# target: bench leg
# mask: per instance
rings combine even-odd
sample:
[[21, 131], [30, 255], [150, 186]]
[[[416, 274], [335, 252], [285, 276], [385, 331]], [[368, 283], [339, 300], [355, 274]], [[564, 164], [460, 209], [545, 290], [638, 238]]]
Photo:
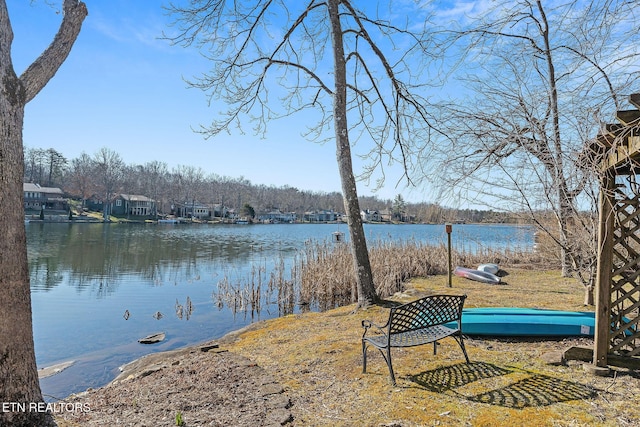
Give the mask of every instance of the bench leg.
[[[387, 364], [390, 374], [392, 383], [395, 387], [396, 381], [392, 365], [391, 356], [391, 349], [389, 346], [384, 353], [381, 348], [378, 348], [383, 358]], [[363, 359], [363, 373], [366, 373], [367, 357], [367, 345], [363, 339], [362, 343]]]
[[[379, 349], [388, 367], [391, 379], [392, 385], [396, 387], [396, 380], [393, 368], [391, 354], [391, 347], [387, 347], [384, 353], [380, 347]], [[466, 362], [470, 364], [470, 360], [467, 353], [462, 336], [458, 336], [454, 335], [453, 337], [457, 342], [463, 352]], [[366, 373], [367, 357], [367, 345], [363, 339], [362, 343], [363, 359], [363, 373]], [[436, 355], [438, 342], [434, 340], [433, 347], [434, 355]]]
[[394, 386], [396, 386], [396, 381], [393, 369], [391, 357], [391, 347], [387, 347], [386, 352], [386, 357], [385, 357], [389, 370], [391, 378], [392, 384]]
[[463, 337], [461, 335], [459, 336], [454, 336], [454, 337], [458, 343], [462, 350], [465, 357], [467, 363], [471, 363], [470, 362], [465, 346], [463, 341]]
[[367, 357], [366, 353], [367, 351], [367, 346], [364, 340], [362, 340], [363, 361], [363, 373], [366, 373]]

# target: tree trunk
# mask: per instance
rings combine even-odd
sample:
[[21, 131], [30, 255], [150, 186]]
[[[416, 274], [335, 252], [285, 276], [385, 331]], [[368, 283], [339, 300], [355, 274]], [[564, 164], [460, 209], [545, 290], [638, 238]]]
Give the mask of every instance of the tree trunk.
[[29, 404], [43, 401], [40, 389], [33, 343], [30, 290], [24, 220], [23, 181], [23, 161], [22, 134], [24, 111], [24, 91], [17, 77], [5, 68], [0, 101], [1, 138], [0, 143], [0, 180], [2, 187], [0, 194], [0, 235], [4, 237], [0, 241], [0, 305], [2, 312], [0, 319], [0, 402], [14, 405], [9, 412], [0, 411], [0, 425], [23, 426], [43, 426], [54, 425], [51, 415], [45, 412], [29, 411]]
[[594, 287], [593, 283], [588, 285], [583, 288], [585, 289], [584, 300], [583, 304], [586, 306], [594, 306], [595, 304]]
[[553, 135], [551, 139], [552, 143], [553, 161], [548, 168], [557, 186], [558, 196], [558, 224], [562, 277], [569, 277], [571, 273], [571, 268], [568, 232], [568, 222], [572, 212], [571, 208], [572, 200], [568, 197], [567, 182], [565, 178], [564, 162], [563, 158], [565, 154], [561, 142], [560, 110], [558, 102], [558, 81], [556, 73], [549, 25], [542, 0], [536, 1], [542, 24], [541, 30], [544, 41], [544, 53], [547, 63], [549, 92], [549, 102], [551, 110]]
[[341, 26], [339, 14], [339, 0], [328, 0], [328, 12], [331, 25], [334, 59], [335, 88], [333, 96], [334, 100], [333, 110], [336, 139], [336, 153], [342, 188], [345, 211], [348, 221], [352, 256], [356, 273], [358, 307], [364, 307], [377, 303], [378, 299], [373, 280], [366, 240], [360, 210], [355, 180], [353, 172], [347, 122], [346, 103], [346, 65], [345, 61]]
[[5, 0], [0, 0], [0, 216], [0, 304], [2, 311], [0, 318], [0, 403], [4, 406], [0, 413], [0, 426], [46, 426], [55, 425], [52, 416], [38, 405], [42, 400], [35, 357], [32, 326], [30, 289], [24, 220], [23, 180], [24, 170], [22, 135], [25, 105], [44, 87], [67, 57], [87, 14], [85, 4], [75, 0], [65, 0], [63, 5], [64, 15], [61, 26], [52, 43], [38, 59], [18, 78], [13, 68], [11, 58], [11, 46], [13, 36]]
[[[558, 212], [558, 225], [560, 249], [561, 273], [562, 277], [571, 277], [571, 265], [569, 245], [569, 231], [568, 227], [569, 209], [565, 201], [560, 200], [560, 206]], [[563, 196], [562, 192], [560, 192], [560, 198], [564, 197]]]

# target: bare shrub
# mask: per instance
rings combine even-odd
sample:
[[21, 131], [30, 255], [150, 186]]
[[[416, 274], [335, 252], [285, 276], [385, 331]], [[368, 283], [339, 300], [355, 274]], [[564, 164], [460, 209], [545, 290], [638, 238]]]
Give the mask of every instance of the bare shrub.
[[[303, 310], [325, 310], [357, 302], [356, 281], [349, 246], [342, 242], [330, 244], [326, 242], [306, 241], [303, 249], [295, 256], [290, 267], [290, 276], [286, 277], [286, 262], [280, 257], [271, 272], [266, 286], [262, 285], [262, 275], [255, 272], [265, 272], [265, 267], [253, 267], [251, 278], [232, 285], [226, 276], [220, 283], [218, 293], [213, 294], [219, 307], [225, 304], [234, 310], [254, 311], [260, 308], [260, 289], [266, 289], [266, 300], [277, 302], [280, 315], [293, 313], [297, 305]], [[403, 241], [380, 241], [373, 242], [369, 250], [374, 281], [378, 295], [383, 298], [404, 290], [406, 282], [412, 278], [446, 274], [448, 270], [448, 254], [445, 244], [431, 245], [413, 240]], [[452, 250], [452, 267], [458, 265], [472, 267], [482, 263], [494, 263], [504, 266], [542, 266], [540, 255], [530, 251], [513, 249], [497, 250], [486, 248], [474, 250], [456, 249]]]
[[[347, 246], [343, 244], [328, 245], [320, 242], [307, 242], [305, 249], [297, 258], [295, 263], [300, 277], [299, 290], [300, 301], [305, 305], [324, 310], [355, 302], [355, 281]], [[384, 298], [403, 290], [405, 282], [411, 278], [446, 274], [448, 270], [448, 254], [445, 244], [431, 245], [411, 240], [407, 241], [375, 241], [369, 249], [374, 281], [378, 295]], [[472, 266], [488, 262], [503, 265], [540, 265], [541, 261], [539, 255], [525, 250], [505, 250], [479, 249], [474, 252], [459, 250], [452, 250], [452, 265]]]

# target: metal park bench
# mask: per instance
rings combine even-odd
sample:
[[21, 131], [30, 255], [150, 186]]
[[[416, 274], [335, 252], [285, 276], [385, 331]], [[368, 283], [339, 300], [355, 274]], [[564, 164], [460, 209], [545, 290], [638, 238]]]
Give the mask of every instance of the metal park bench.
[[[463, 352], [467, 363], [470, 362], [464, 344], [461, 328], [462, 311], [466, 295], [459, 296], [453, 295], [432, 295], [415, 301], [391, 308], [388, 321], [385, 325], [379, 326], [367, 320], [362, 320], [362, 325], [365, 330], [362, 339], [363, 361], [363, 373], [366, 373], [367, 355], [367, 349], [369, 345], [376, 347], [381, 353], [388, 366], [393, 385], [396, 384], [392, 363], [391, 352], [391, 347], [411, 347], [430, 343], [434, 344], [434, 356], [437, 351], [437, 341], [450, 336], [456, 340]], [[452, 322], [457, 322], [457, 327], [450, 327]], [[370, 330], [379, 332], [376, 334], [367, 334]]]

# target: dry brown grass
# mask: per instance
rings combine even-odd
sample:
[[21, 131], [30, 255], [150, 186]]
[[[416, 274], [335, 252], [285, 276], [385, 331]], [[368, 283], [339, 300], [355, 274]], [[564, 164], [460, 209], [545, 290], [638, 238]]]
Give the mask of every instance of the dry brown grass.
[[[383, 324], [389, 309], [377, 307], [355, 312], [352, 305], [325, 312], [292, 315], [259, 323], [238, 334], [227, 337], [223, 342], [227, 349], [250, 358], [269, 372], [282, 383], [293, 401], [294, 425], [325, 426], [379, 426], [386, 425], [409, 426], [441, 425], [454, 426], [628, 426], [640, 424], [640, 409], [634, 403], [640, 388], [639, 373], [616, 369], [614, 377], [597, 377], [587, 373], [577, 361], [563, 367], [547, 365], [540, 358], [544, 353], [576, 345], [591, 346], [591, 339], [542, 340], [468, 339], [466, 343], [472, 363], [467, 366], [454, 340], [443, 340], [435, 357], [431, 345], [393, 351], [394, 365], [398, 382], [397, 387], [391, 386], [386, 365], [379, 354], [370, 350], [368, 373], [362, 374], [361, 321], [367, 318]], [[582, 310], [582, 287], [574, 280], [560, 278], [558, 271], [534, 271], [508, 268], [507, 285], [491, 286], [454, 277], [452, 288], [448, 288], [444, 275], [412, 280], [404, 293], [395, 295], [393, 300], [408, 301], [430, 293], [468, 294], [466, 307], [497, 306], [516, 306]]]
[[[296, 256], [290, 268], [285, 267], [284, 259], [278, 260], [268, 275], [266, 265], [254, 266], [248, 276], [232, 282], [225, 276], [212, 296], [219, 306], [225, 305], [235, 311], [254, 311], [261, 306], [261, 298], [267, 301], [278, 301], [280, 315], [292, 314], [298, 305], [306, 309], [323, 311], [354, 303], [357, 297], [356, 284], [350, 248], [347, 244], [327, 245], [322, 242], [308, 241], [303, 249]], [[407, 281], [413, 278], [445, 274], [448, 269], [448, 253], [445, 245], [431, 245], [410, 240], [389, 242], [377, 241], [370, 245], [369, 252], [372, 273], [378, 295], [384, 298], [403, 290]], [[486, 262], [503, 265], [536, 267], [543, 264], [539, 254], [528, 251], [510, 250], [498, 251], [486, 249], [475, 252], [454, 249], [452, 253], [452, 268], [458, 265], [470, 267]]]

